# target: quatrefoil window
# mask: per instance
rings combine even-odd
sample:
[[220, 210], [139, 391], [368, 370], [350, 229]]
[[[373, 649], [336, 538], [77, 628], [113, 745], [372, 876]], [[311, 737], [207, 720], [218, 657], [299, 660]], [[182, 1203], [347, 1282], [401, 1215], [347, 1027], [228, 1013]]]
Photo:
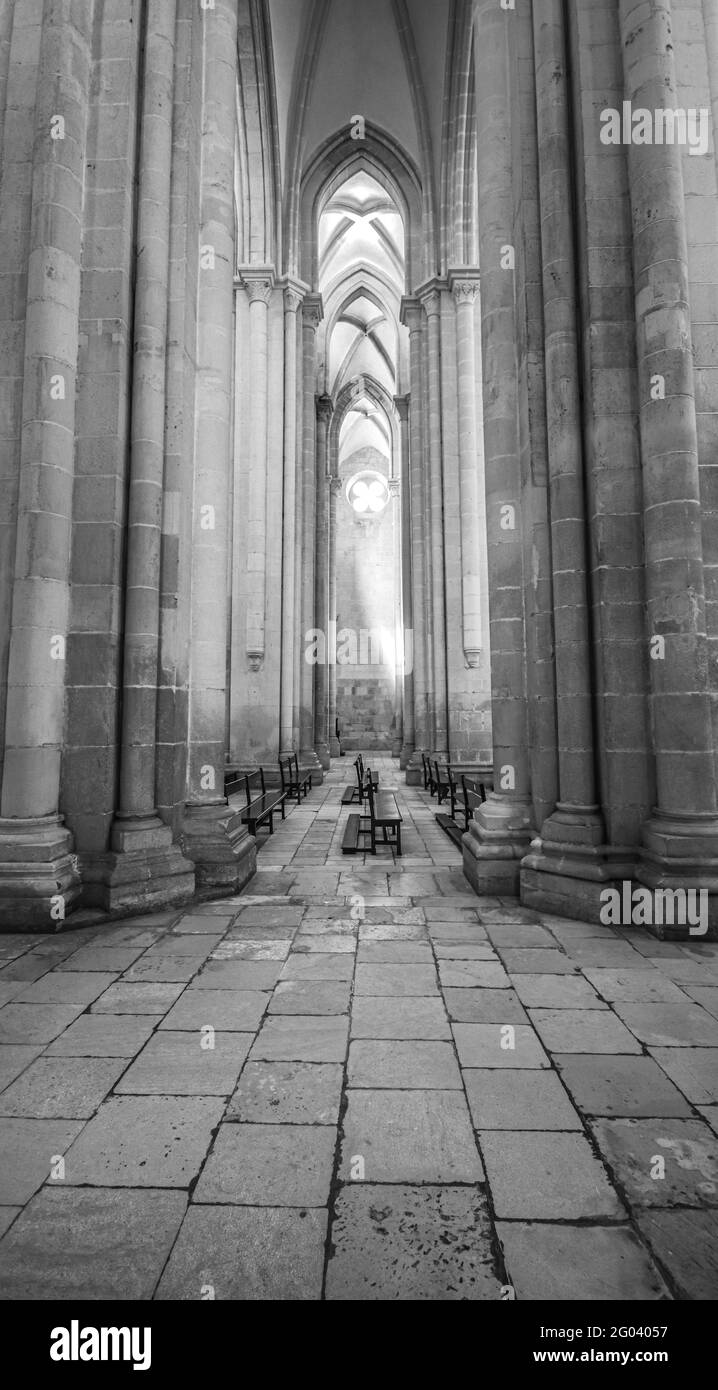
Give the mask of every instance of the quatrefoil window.
[[373, 515], [377, 515], [385, 509], [389, 501], [389, 492], [386, 479], [380, 473], [367, 471], [353, 477], [347, 485], [346, 493], [349, 503], [358, 515], [367, 517]]

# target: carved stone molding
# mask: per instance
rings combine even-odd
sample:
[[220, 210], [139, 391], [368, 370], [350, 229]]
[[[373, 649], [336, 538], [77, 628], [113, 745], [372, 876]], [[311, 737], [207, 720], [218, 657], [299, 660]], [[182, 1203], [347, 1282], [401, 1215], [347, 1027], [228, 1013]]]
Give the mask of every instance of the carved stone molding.
[[316, 332], [324, 317], [324, 310], [323, 301], [321, 295], [312, 292], [305, 297], [302, 308], [304, 326], [310, 328]]
[[331, 397], [327, 395], [316, 396], [316, 411], [317, 421], [328, 428], [334, 412], [334, 403]]

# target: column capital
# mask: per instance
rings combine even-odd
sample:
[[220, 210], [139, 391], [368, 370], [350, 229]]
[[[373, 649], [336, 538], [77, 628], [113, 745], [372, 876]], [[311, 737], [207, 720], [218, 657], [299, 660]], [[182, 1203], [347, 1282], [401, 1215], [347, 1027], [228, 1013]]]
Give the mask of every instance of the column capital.
[[323, 394], [315, 397], [317, 420], [322, 424], [328, 427], [331, 421], [334, 411], [334, 403], [330, 395]]
[[342, 490], [343, 485], [342, 481], [339, 477], [333, 476], [330, 479], [330, 492], [331, 496], [339, 496]]
[[315, 333], [324, 317], [324, 308], [322, 296], [319, 293], [311, 292], [306, 294], [302, 306], [304, 327], [311, 328]]
[[434, 277], [416, 290], [416, 296], [419, 300], [428, 319], [439, 316], [441, 308], [441, 294], [447, 290], [447, 282], [439, 277]]
[[282, 283], [285, 312], [296, 314], [303, 303], [305, 298], [309, 291], [309, 287], [303, 282], [287, 276]]
[[473, 268], [452, 269], [448, 273], [448, 285], [458, 306], [468, 304], [473, 306], [479, 293], [480, 287], [480, 273], [478, 269]]
[[419, 299], [414, 296], [406, 296], [402, 298], [400, 312], [400, 321], [402, 325], [408, 328], [410, 333], [418, 332], [423, 328], [424, 317], [422, 305]]
[[407, 423], [409, 419], [410, 405], [411, 396], [407, 393], [406, 395], [394, 397], [394, 404], [401, 423]]
[[247, 266], [239, 268], [239, 282], [246, 291], [250, 304], [261, 302], [268, 306], [276, 281], [273, 266]]

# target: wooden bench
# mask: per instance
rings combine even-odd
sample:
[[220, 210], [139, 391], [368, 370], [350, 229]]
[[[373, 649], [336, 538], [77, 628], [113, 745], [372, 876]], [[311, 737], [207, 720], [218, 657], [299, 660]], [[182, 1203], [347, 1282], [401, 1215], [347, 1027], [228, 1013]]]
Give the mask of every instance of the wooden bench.
[[301, 804], [302, 798], [307, 796], [312, 787], [311, 773], [304, 774], [304, 770], [299, 769], [297, 754], [283, 758], [279, 758], [279, 762], [282, 790], [286, 797], [297, 800], [297, 804]]
[[462, 784], [463, 806], [460, 811], [465, 820], [465, 829], [467, 832], [475, 811], [487, 798], [484, 783], [462, 774], [461, 780]]
[[225, 773], [224, 784], [224, 793], [227, 798], [240, 794], [244, 789], [244, 776], [236, 770]]
[[427, 754], [422, 752], [423, 781], [424, 791], [430, 791], [430, 795], [434, 795], [435, 788], [434, 783], [434, 775], [432, 769], [431, 761]]
[[365, 823], [364, 833], [369, 835], [369, 852], [375, 856], [377, 852], [377, 832], [382, 831], [383, 843], [395, 848], [398, 856], [402, 856], [401, 837], [401, 827], [403, 820], [393, 793], [388, 791], [378, 791], [370, 769], [366, 770], [365, 792], [369, 807], [369, 816], [361, 818]]
[[[258, 829], [268, 823], [270, 835], [274, 833], [274, 815], [281, 809], [282, 820], [285, 820], [285, 809], [286, 795], [285, 791], [271, 790], [268, 794], [265, 783], [264, 772], [261, 767], [257, 774], [245, 775], [245, 784], [247, 805], [242, 814], [242, 823], [247, 825], [251, 836], [256, 836]], [[259, 788], [252, 787], [252, 779], [257, 777], [261, 780]]]
[[450, 803], [450, 812], [452, 819], [455, 815], [456, 807], [459, 795], [459, 789], [449, 764], [443, 766], [434, 760], [435, 780], [436, 792], [438, 796], [438, 802], [440, 807], [447, 799]]

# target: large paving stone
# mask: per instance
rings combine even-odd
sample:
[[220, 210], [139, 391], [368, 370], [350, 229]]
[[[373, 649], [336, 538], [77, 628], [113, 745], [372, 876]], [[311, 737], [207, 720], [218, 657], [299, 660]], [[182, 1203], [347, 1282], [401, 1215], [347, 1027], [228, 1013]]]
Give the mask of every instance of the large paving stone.
[[279, 982], [272, 997], [269, 1009], [270, 1014], [301, 1015], [305, 1016], [318, 1015], [328, 1016], [345, 1014], [349, 1011], [350, 982], [334, 981], [303, 981], [289, 980]]
[[50, 1178], [53, 1160], [65, 1154], [72, 1142], [82, 1129], [84, 1121], [25, 1118], [1, 1118], [0, 1123], [0, 1204], [23, 1205], [44, 1182]]
[[371, 1041], [359, 1040], [351, 1042], [348, 1066], [348, 1084], [352, 1087], [375, 1089], [461, 1089], [461, 1079], [453, 1049], [449, 1043], [429, 1041]]
[[530, 1009], [531, 1021], [547, 1049], [553, 1053], [558, 1052], [625, 1054], [639, 1054], [642, 1048], [634, 1036], [615, 1016], [610, 1010]]
[[640, 1041], [652, 1047], [718, 1047], [718, 1022], [698, 1006], [687, 1002], [683, 1004], [615, 1004], [615, 1010]]
[[590, 967], [602, 967], [611, 968], [629, 967], [641, 968], [644, 961], [628, 942], [613, 939], [605, 940], [597, 938], [579, 938], [570, 944], [564, 943], [565, 947], [571, 958], [583, 969]]
[[452, 1026], [459, 1058], [462, 1068], [549, 1068], [550, 1062], [532, 1028], [524, 1025], [495, 1025], [454, 1023]]
[[291, 940], [262, 939], [227, 939], [213, 952], [213, 958], [217, 960], [275, 961], [284, 962], [289, 954], [291, 944]]
[[181, 983], [161, 983], [143, 982], [127, 983], [120, 981], [108, 988], [93, 1006], [93, 1014], [164, 1014], [178, 998], [185, 986]]
[[226, 1120], [278, 1124], [337, 1125], [339, 1118], [343, 1073], [341, 1065], [297, 1062], [248, 1062], [242, 1072], [240, 1080], [226, 1112]]
[[34, 1003], [79, 1004], [86, 1006], [98, 998], [117, 978], [116, 972], [69, 972], [52, 971], [30, 985], [20, 986], [19, 993], [15, 996], [19, 1002]]
[[67, 957], [57, 965], [57, 969], [80, 973], [96, 971], [107, 973], [116, 971], [121, 972], [129, 968], [144, 952], [144, 947], [135, 945], [114, 947], [110, 944], [103, 946], [93, 944], [81, 948]]
[[348, 1108], [344, 1117], [340, 1176], [347, 1183], [354, 1177], [357, 1158], [363, 1162], [362, 1179], [369, 1183], [397, 1182], [416, 1183], [466, 1183], [482, 1181], [484, 1177], [465, 1100], [460, 1092], [420, 1091], [353, 1090], [348, 1093]]
[[685, 991], [695, 1002], [703, 1007], [713, 1017], [718, 1019], [718, 987], [710, 986], [706, 987], [693, 985], [685, 985]]
[[274, 988], [280, 976], [281, 964], [275, 961], [209, 960], [190, 987], [204, 989], [229, 989], [239, 991], [268, 991]]
[[397, 965], [382, 964], [378, 965], [357, 965], [355, 980], [355, 991], [357, 996], [379, 997], [384, 996], [438, 996], [439, 991], [436, 971], [433, 965]]
[[42, 1050], [42, 1045], [7, 1044], [0, 1046], [0, 1092], [26, 1069], [40, 1054]]
[[624, 1215], [623, 1207], [606, 1174], [583, 1135], [564, 1133], [512, 1132], [480, 1131], [480, 1143], [496, 1215], [498, 1219], [556, 1221], [589, 1220], [603, 1217], [616, 1218]]
[[358, 949], [357, 965], [378, 964], [433, 964], [431, 948], [428, 942], [384, 941], [361, 941]]
[[215, 935], [220, 928], [226, 928], [236, 918], [236, 911], [230, 909], [225, 914], [209, 917], [205, 915], [190, 913], [183, 914], [169, 932], [167, 939], [173, 938], [178, 935]]
[[199, 1096], [206, 1095], [229, 1096], [232, 1092], [253, 1040], [253, 1035], [231, 1032], [215, 1032], [213, 1048], [202, 1046], [203, 1036], [200, 1032], [182, 1032], [158, 1031], [149, 1041], [115, 1087], [118, 1094]]
[[524, 1005], [531, 1008], [564, 1009], [604, 1009], [608, 1007], [598, 996], [596, 992], [582, 975], [514, 974], [511, 980], [514, 989]]
[[152, 1033], [160, 1020], [158, 1015], [142, 1015], [84, 1014], [47, 1049], [47, 1056], [114, 1057], [132, 1057], [138, 1052]]
[[299, 905], [275, 906], [277, 905], [265, 906], [253, 905], [242, 909], [236, 923], [241, 927], [262, 927], [271, 928], [278, 927], [297, 928], [301, 922], [305, 909]]
[[7, 1044], [48, 1044], [61, 1034], [82, 1013], [85, 1006], [81, 1004], [62, 1004], [48, 1003], [24, 1004], [13, 1001], [0, 1008], [0, 1046]]
[[4, 1299], [49, 1300], [150, 1300], [183, 1218], [187, 1201], [184, 1193], [159, 1190], [120, 1191], [58, 1187], [42, 1189], [28, 1206], [0, 1246], [0, 1297]]
[[444, 1006], [440, 998], [420, 997], [407, 998], [393, 997], [357, 997], [352, 1004], [351, 1038], [412, 1040], [440, 1040], [451, 1041], [452, 1036]]
[[319, 936], [303, 935], [299, 932], [294, 940], [293, 949], [294, 953], [331, 953], [342, 954], [353, 957], [356, 951], [357, 941], [353, 933], [349, 936], [335, 933], [323, 933]]
[[336, 1202], [336, 1213], [331, 1233], [332, 1251], [327, 1273], [327, 1299], [334, 1301], [498, 1301], [502, 1295], [492, 1248], [492, 1231], [486, 1200], [479, 1188], [387, 1185], [360, 1186], [343, 1187]]
[[224, 932], [217, 932], [210, 934], [199, 935], [195, 934], [179, 934], [165, 937], [151, 947], [142, 958], [143, 962], [158, 959], [169, 955], [176, 956], [186, 956], [199, 963], [207, 959], [213, 950], [219, 945], [223, 938]]
[[581, 1121], [557, 1075], [553, 1071], [469, 1069], [463, 1072], [464, 1083], [475, 1128], [479, 1130], [581, 1130]]
[[512, 975], [521, 975], [543, 973], [552, 975], [577, 973], [577, 966], [569, 957], [557, 950], [549, 949], [513, 949], [498, 946], [499, 953], [507, 971]]
[[671, 1298], [661, 1276], [632, 1230], [626, 1226], [581, 1226], [515, 1222], [498, 1222], [497, 1233], [503, 1248], [508, 1276], [520, 1301], [662, 1301]]
[[647, 969], [627, 968], [622, 969], [592, 968], [584, 968], [584, 974], [605, 1000], [610, 1001], [651, 1003], [668, 1002], [685, 1003], [685, 995], [677, 986], [657, 969], [653, 966]]
[[443, 992], [446, 1008], [452, 1020], [458, 1022], [475, 1023], [528, 1024], [528, 1016], [513, 990], [497, 989], [487, 989], [445, 988]]
[[713, 1048], [671, 1048], [650, 1048], [652, 1056], [690, 1102], [694, 1104], [710, 1104], [718, 1101], [718, 1052]]
[[193, 1031], [208, 1026], [222, 1032], [254, 1032], [259, 1026], [270, 999], [270, 994], [255, 991], [201, 990], [186, 990], [163, 1020], [161, 1028], [177, 1031]]
[[224, 1106], [223, 1099], [202, 1097], [126, 1096], [110, 1097], [85, 1128], [66, 1156], [66, 1180], [68, 1184], [110, 1187], [187, 1187], [197, 1175], [209, 1147], [213, 1130], [219, 1122]]
[[322, 953], [318, 954], [304, 954], [292, 952], [281, 969], [280, 979], [285, 980], [295, 979], [300, 980], [331, 981], [335, 980], [344, 981], [353, 979], [354, 969], [354, 957], [343, 954]]
[[276, 1125], [224, 1123], [221, 1127], [193, 1195], [193, 1203], [227, 1203], [245, 1206], [319, 1207], [328, 1204], [332, 1177], [336, 1139], [334, 1128], [325, 1126]]
[[42, 1057], [32, 1063], [22, 1076], [0, 1095], [0, 1115], [66, 1119], [87, 1118], [93, 1115], [126, 1066], [126, 1058], [58, 1058]]
[[487, 926], [487, 933], [490, 940], [496, 945], [500, 945], [504, 947], [528, 949], [545, 948], [556, 948], [555, 940], [548, 931], [541, 926], [528, 923], [498, 923], [490, 922]]
[[464, 961], [468, 962], [477, 961], [491, 962], [496, 963], [497, 958], [494, 949], [488, 942], [476, 945], [435, 940], [433, 942], [435, 955], [439, 961]]
[[598, 1145], [614, 1172], [631, 1205], [639, 1207], [718, 1206], [718, 1142], [708, 1126], [698, 1120], [675, 1118], [645, 1119], [597, 1119], [590, 1124]]
[[274, 1016], [266, 1019], [252, 1049], [251, 1060], [286, 1061], [299, 1061], [333, 1063], [343, 1062], [346, 1055], [349, 1022], [348, 1018], [339, 1016], [327, 1017]]
[[206, 1206], [190, 1207], [155, 1297], [159, 1300], [197, 1300], [207, 1297], [208, 1288], [216, 1301], [317, 1301], [321, 1298], [326, 1238], [327, 1212], [317, 1209], [299, 1211], [289, 1208]]
[[656, 1256], [668, 1270], [681, 1299], [715, 1301], [718, 1284], [718, 1212], [683, 1209], [679, 1211], [646, 1211], [638, 1213], [636, 1219], [640, 1232]]
[[143, 957], [125, 972], [122, 978], [122, 983], [157, 983], [188, 984], [197, 973], [203, 961], [191, 956], [180, 956], [166, 953], [153, 958]]
[[382, 923], [364, 922], [359, 927], [359, 943], [367, 943], [389, 942], [400, 943], [425, 942], [427, 938], [426, 928], [423, 924], [386, 922]]
[[439, 960], [438, 967], [442, 988], [465, 988], [510, 989], [511, 982], [502, 965], [498, 962], [453, 960], [454, 961]]
[[0, 1239], [2, 1238], [17, 1217], [23, 1209], [18, 1206], [0, 1206]]
[[584, 1114], [609, 1117], [690, 1116], [691, 1112], [686, 1100], [653, 1059], [643, 1056], [555, 1054], [554, 1060], [576, 1104]]

